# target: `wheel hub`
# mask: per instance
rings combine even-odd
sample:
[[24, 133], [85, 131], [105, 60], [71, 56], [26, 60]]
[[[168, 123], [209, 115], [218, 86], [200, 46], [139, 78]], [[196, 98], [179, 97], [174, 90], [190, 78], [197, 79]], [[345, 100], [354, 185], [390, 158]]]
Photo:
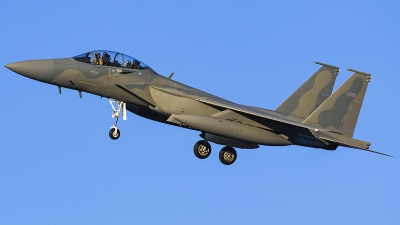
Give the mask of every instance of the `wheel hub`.
[[205, 156], [209, 155], [210, 151], [206, 146], [202, 145], [201, 144], [198, 148], [198, 153], [203, 156]]
[[231, 162], [235, 160], [235, 155], [229, 152], [225, 152], [223, 155], [224, 160], [228, 162]]

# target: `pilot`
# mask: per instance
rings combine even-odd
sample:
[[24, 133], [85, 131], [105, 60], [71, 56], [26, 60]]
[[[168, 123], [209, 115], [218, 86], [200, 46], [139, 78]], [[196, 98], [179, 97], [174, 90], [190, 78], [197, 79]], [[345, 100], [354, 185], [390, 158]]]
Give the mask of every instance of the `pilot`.
[[102, 57], [103, 63], [104, 65], [108, 65], [110, 62], [110, 55], [106, 52], [104, 52]]
[[133, 62], [133, 68], [136, 69], [140, 69], [140, 62], [139, 61], [135, 59]]
[[129, 59], [126, 63], [125, 69], [126, 68], [132, 68], [132, 65], [130, 60]]
[[97, 65], [103, 65], [103, 61], [100, 57], [100, 53], [98, 51], [95, 55], [94, 63]]

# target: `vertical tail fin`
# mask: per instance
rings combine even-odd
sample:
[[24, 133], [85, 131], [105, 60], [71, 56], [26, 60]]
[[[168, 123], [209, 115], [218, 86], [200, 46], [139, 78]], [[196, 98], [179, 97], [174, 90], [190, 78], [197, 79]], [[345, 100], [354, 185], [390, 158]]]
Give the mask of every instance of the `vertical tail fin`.
[[344, 135], [351, 138], [353, 135], [364, 98], [368, 84], [371, 79], [371, 75], [370, 74], [350, 69], [347, 69], [355, 73], [337, 90], [310, 115], [302, 123], [312, 125], [319, 127], [332, 130], [333, 131]]
[[318, 62], [315, 63], [323, 66], [317, 71], [301, 86], [288, 98], [274, 111], [301, 117], [306, 118], [317, 108], [331, 95], [336, 78], [339, 72], [339, 68], [331, 65], [325, 64]]

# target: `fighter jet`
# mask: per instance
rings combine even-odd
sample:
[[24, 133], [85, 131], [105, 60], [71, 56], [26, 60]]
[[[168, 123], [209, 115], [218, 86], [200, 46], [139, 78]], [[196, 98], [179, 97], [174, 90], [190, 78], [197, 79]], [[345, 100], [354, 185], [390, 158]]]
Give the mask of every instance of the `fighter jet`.
[[38, 60], [31, 60], [12, 63], [5, 66], [12, 71], [29, 78], [57, 86], [61, 95], [61, 88], [78, 90], [80, 98], [84, 92], [108, 98], [113, 111], [112, 116], [115, 121], [109, 132], [110, 139], [117, 140], [121, 133], [117, 125], [121, 114], [125, 120], [127, 110], [135, 114], [148, 119], [193, 130], [199, 131], [201, 139], [194, 146], [194, 154], [201, 159], [207, 158], [211, 153], [211, 147], [210, 142], [224, 146], [219, 153], [219, 160], [226, 165], [231, 165], [237, 158], [237, 152], [234, 148], [247, 149], [257, 149], [260, 145], [269, 146], [281, 146], [296, 145], [327, 150], [335, 150], [340, 146], [358, 149], [389, 156], [390, 155], [368, 149], [371, 143], [353, 138], [354, 132], [367, 87], [371, 79], [371, 74], [351, 69], [347, 69], [355, 73], [347, 81], [332, 94], [333, 87], [339, 71], [338, 67], [318, 62], [321, 67], [302, 85], [279, 106], [274, 111], [235, 103], [180, 83], [172, 79], [173, 73], [167, 77], [160, 75], [140, 60], [122, 53], [102, 50], [94, 50], [69, 58]]

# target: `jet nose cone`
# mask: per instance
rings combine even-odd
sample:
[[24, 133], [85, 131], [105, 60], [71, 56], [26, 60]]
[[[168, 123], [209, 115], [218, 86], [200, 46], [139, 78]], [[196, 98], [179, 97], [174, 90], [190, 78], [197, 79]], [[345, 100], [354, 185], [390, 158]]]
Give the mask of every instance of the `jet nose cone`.
[[47, 82], [50, 80], [53, 73], [54, 68], [54, 64], [53, 60], [31, 60], [27, 61], [24, 61], [12, 63], [5, 65], [5, 67], [21, 75], [37, 80], [45, 82]]

